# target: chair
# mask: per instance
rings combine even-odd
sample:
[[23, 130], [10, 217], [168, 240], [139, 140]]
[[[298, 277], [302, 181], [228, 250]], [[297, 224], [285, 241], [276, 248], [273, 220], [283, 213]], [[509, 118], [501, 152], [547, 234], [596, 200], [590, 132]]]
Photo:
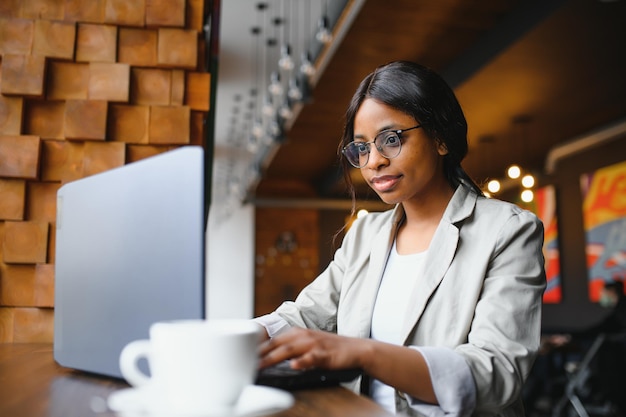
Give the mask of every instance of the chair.
[[592, 374], [596, 371], [592, 365], [597, 358], [601, 348], [606, 342], [616, 342], [623, 343], [625, 336], [624, 334], [617, 334], [613, 335], [605, 333], [600, 333], [593, 341], [591, 345], [583, 356], [581, 361], [568, 369], [568, 380], [565, 387], [563, 395], [556, 404], [552, 411], [552, 417], [560, 417], [568, 405], [571, 405], [576, 414], [581, 417], [598, 416], [611, 416], [616, 414], [616, 410], [614, 404], [608, 399], [604, 401], [601, 405], [593, 404], [583, 404], [583, 398], [588, 395], [591, 390], [591, 380]]

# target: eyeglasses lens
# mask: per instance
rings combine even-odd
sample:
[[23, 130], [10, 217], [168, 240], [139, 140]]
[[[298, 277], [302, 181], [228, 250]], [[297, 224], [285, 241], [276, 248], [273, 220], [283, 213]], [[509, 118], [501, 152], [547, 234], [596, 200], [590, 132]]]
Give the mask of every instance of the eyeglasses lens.
[[392, 158], [397, 157], [399, 153], [401, 148], [401, 140], [396, 132], [384, 132], [375, 137], [375, 144], [377, 148], [384, 157], [388, 158]]
[[[401, 147], [401, 140], [396, 132], [382, 132], [376, 136], [374, 143], [378, 151], [383, 157], [391, 159], [396, 157], [400, 153]], [[344, 148], [344, 154], [350, 163], [357, 168], [361, 168], [367, 165], [371, 148], [371, 143], [363, 142], [352, 142]]]

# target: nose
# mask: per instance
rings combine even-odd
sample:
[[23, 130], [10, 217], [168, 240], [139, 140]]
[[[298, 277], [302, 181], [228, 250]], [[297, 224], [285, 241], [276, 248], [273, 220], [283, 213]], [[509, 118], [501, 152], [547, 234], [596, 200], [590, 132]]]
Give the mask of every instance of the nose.
[[382, 155], [373, 144], [370, 148], [369, 158], [367, 163], [364, 168], [374, 169], [378, 169], [383, 166], [389, 165], [389, 159]]

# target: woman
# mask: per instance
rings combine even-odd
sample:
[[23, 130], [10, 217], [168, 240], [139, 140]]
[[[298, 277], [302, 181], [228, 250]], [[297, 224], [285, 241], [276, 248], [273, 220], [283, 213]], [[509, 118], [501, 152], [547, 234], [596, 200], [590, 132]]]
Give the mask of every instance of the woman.
[[347, 173], [350, 164], [358, 168], [366, 181], [384, 202], [397, 205], [391, 211], [370, 214], [354, 222], [329, 267], [300, 293], [295, 302], [285, 302], [273, 313], [256, 319], [271, 338], [261, 347], [261, 367], [291, 358], [291, 367], [362, 368], [366, 376], [354, 384], [388, 410], [413, 415], [490, 415], [523, 416], [520, 393], [539, 346], [541, 297], [546, 284], [542, 252], [543, 226], [533, 214], [508, 203], [486, 198], [459, 165], [467, 152], [467, 125], [458, 101], [444, 80], [430, 70], [411, 62], [394, 62], [376, 69], [361, 82], [347, 111], [341, 148]]

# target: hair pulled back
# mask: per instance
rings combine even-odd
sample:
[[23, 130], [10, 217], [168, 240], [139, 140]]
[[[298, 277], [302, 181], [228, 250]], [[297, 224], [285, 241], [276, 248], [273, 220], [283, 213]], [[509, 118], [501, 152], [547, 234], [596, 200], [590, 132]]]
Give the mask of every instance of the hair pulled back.
[[[454, 189], [461, 183], [465, 183], [481, 195], [481, 190], [462, 168], [460, 163], [468, 153], [467, 130], [467, 123], [460, 105], [453, 91], [441, 76], [432, 70], [416, 63], [407, 61], [395, 61], [379, 67], [363, 79], [356, 91], [346, 112], [344, 130], [339, 150], [354, 139], [354, 122], [356, 113], [365, 99], [370, 98], [396, 109], [414, 118], [430, 138], [445, 146], [449, 153], [444, 156], [444, 169], [446, 178]], [[349, 174], [350, 166], [345, 158], [341, 158], [345, 177], [353, 200], [355, 199], [355, 190]]]

